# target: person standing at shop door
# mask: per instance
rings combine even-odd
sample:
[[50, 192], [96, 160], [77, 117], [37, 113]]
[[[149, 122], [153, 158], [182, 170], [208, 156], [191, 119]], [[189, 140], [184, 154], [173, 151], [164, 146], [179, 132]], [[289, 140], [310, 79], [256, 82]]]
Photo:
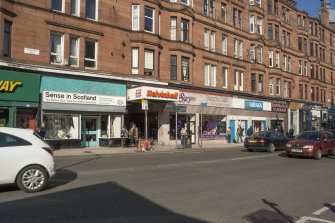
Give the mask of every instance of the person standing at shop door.
[[250, 138], [253, 133], [253, 130], [251, 125], [247, 131], [248, 138], [249, 136]]
[[135, 146], [137, 145], [138, 133], [138, 129], [134, 123], [133, 123], [131, 128], [129, 132], [130, 132], [130, 144]]

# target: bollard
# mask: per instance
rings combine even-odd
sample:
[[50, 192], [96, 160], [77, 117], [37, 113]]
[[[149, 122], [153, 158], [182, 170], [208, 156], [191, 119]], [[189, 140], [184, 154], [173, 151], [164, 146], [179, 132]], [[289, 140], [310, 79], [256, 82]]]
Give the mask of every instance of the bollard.
[[142, 152], [141, 143], [141, 138], [139, 137], [138, 139], [137, 152]]

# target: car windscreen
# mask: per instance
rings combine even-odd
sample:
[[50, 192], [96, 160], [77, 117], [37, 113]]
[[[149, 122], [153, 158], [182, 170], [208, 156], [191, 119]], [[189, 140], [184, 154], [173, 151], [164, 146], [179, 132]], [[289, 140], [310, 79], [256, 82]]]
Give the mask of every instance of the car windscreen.
[[262, 131], [254, 133], [251, 137], [255, 138], [264, 137], [270, 137], [268, 136], [272, 133], [271, 132], [267, 132]]
[[304, 132], [302, 133], [295, 137], [297, 138], [294, 139], [310, 140], [319, 141], [320, 139], [321, 134], [318, 132]]

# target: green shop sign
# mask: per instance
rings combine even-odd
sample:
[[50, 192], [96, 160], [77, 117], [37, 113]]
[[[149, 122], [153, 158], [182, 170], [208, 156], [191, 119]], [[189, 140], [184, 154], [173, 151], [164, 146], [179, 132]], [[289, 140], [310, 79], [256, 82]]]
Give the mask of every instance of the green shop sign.
[[14, 71], [0, 70], [0, 100], [5, 101], [15, 101], [34, 102], [39, 102], [40, 79], [40, 75], [31, 73]]

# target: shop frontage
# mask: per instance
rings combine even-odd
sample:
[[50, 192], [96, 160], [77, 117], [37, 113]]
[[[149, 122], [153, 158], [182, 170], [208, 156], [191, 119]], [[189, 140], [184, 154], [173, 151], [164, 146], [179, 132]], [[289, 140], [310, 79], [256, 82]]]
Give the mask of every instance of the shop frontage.
[[36, 124], [37, 114], [39, 103], [40, 75], [32, 73], [4, 70], [0, 70], [1, 73], [0, 78], [0, 127], [12, 127], [25, 128], [36, 129]]
[[[248, 129], [251, 128], [253, 132], [262, 131], [266, 129], [276, 129], [286, 134], [287, 130], [287, 104], [284, 102], [275, 102], [253, 100], [234, 98], [229, 96], [205, 94], [191, 92], [181, 91], [179, 99], [176, 105], [180, 107], [184, 106], [185, 110], [178, 113], [177, 132], [185, 125], [189, 132], [195, 131], [193, 142], [208, 143], [222, 143], [227, 141], [227, 131], [230, 126], [232, 132], [230, 142], [234, 142], [238, 126], [243, 129], [243, 137], [245, 137]], [[175, 126], [174, 115], [170, 109], [165, 109], [165, 112], [169, 114], [170, 118], [168, 132], [170, 142], [165, 139], [164, 143], [174, 144], [175, 135]]]
[[179, 95], [179, 90], [164, 88], [153, 87], [145, 86], [140, 86], [142, 87], [132, 88], [127, 90], [127, 109], [128, 113], [125, 116], [124, 126], [129, 130], [134, 123], [138, 130], [138, 137], [145, 138], [145, 133], [147, 128], [147, 138], [155, 140], [160, 144], [162, 144], [162, 139], [167, 136], [164, 135], [167, 121], [169, 117], [164, 117], [163, 111], [168, 102], [174, 102], [178, 101]]
[[120, 146], [121, 128], [123, 124], [123, 118], [126, 111], [126, 83], [113, 83], [94, 80], [86, 80], [43, 76], [41, 84], [42, 103], [41, 104], [41, 121], [44, 122], [46, 130], [46, 139], [54, 148], [85, 147], [112, 146]]
[[297, 135], [298, 134], [302, 131], [309, 130], [319, 130], [326, 127], [327, 115], [327, 110], [322, 108], [322, 106], [313, 104], [303, 103], [291, 102], [289, 108], [289, 110], [288, 115], [289, 113], [290, 126], [293, 130], [293, 135]]

